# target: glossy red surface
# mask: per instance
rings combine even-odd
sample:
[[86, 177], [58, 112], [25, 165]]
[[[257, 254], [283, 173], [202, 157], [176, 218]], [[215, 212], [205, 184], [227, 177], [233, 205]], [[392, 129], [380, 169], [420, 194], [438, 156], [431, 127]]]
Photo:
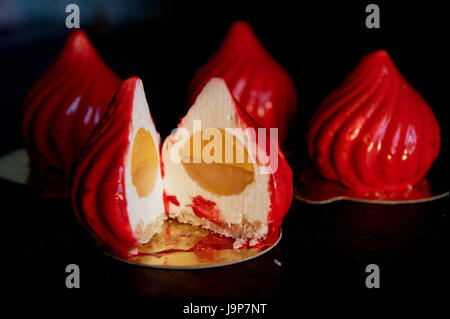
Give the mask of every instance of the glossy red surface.
[[224, 223], [223, 222], [220, 211], [217, 206], [215, 202], [206, 199], [201, 196], [197, 196], [192, 199], [191, 207], [196, 216], [207, 219], [212, 222], [220, 226]]
[[96, 131], [88, 141], [86, 147], [80, 156], [76, 164], [71, 190], [72, 203], [78, 219], [82, 222], [101, 243], [105, 244], [117, 252], [125, 255], [129, 254], [128, 249], [139, 245], [132, 231], [129, 221], [127, 209], [127, 201], [125, 193], [125, 169], [124, 164], [125, 156], [129, 148], [129, 138], [132, 120], [132, 111], [136, 82], [140, 80], [135, 76], [124, 81], [121, 85], [103, 118], [98, 125]]
[[67, 182], [75, 157], [84, 147], [94, 128], [100, 120], [113, 96], [120, 84], [121, 80], [104, 62], [98, 54], [84, 31], [78, 30], [70, 33], [58, 57], [29, 92], [24, 102], [21, 110], [23, 135], [25, 146], [30, 158], [30, 164], [34, 181], [45, 189], [45, 184], [56, 183], [59, 189], [53, 189], [52, 192], [63, 194], [67, 192]]
[[416, 184], [423, 178], [438, 155], [440, 147], [440, 130], [435, 117], [429, 105], [401, 75], [386, 51], [379, 50], [363, 57], [355, 69], [347, 77], [341, 85], [330, 93], [312, 117], [308, 135], [308, 143], [309, 153], [316, 168], [322, 176], [330, 180], [337, 181], [351, 189], [360, 190], [388, 191], [403, 189]]
[[259, 123], [266, 128], [278, 128], [280, 145], [283, 145], [286, 138], [289, 126], [294, 118], [297, 108], [297, 96], [294, 84], [288, 73], [282, 67], [266, 50], [259, 41], [249, 25], [241, 21], [236, 21], [231, 27], [225, 39], [221, 45], [208, 61], [196, 74], [190, 84], [188, 94], [192, 105], [198, 95], [208, 81], [213, 77], [219, 77], [223, 78], [242, 107], [247, 112]]

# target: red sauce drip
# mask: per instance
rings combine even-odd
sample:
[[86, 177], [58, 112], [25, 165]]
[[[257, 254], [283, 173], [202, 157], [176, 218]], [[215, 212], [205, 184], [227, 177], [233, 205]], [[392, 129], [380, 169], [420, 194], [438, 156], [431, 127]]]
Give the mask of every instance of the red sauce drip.
[[216, 224], [221, 226], [223, 223], [220, 212], [215, 202], [205, 199], [201, 196], [194, 197], [190, 206], [193, 210], [196, 216], [207, 219]]
[[[200, 258], [214, 260], [217, 258], [217, 250], [234, 249], [233, 246], [235, 239], [210, 232], [205, 236], [199, 238], [196, 244], [192, 248], [184, 250], [182, 249], [169, 249], [151, 253], [149, 252], [140, 252], [135, 256], [153, 256], [159, 258], [165, 255], [181, 252], [193, 252]], [[271, 229], [267, 237], [256, 244], [249, 247], [249, 240], [237, 249], [247, 249], [249, 248], [262, 250], [274, 244], [278, 239], [278, 234], [277, 229]]]
[[161, 177], [164, 178], [165, 171], [164, 170], [164, 163], [160, 155], [160, 165]]
[[177, 206], [180, 206], [180, 204], [175, 195], [167, 195], [165, 191], [163, 191], [163, 199], [164, 207], [166, 212], [169, 212], [170, 203], [171, 203]]
[[229, 237], [221, 236], [221, 235], [210, 232], [208, 235], [199, 239], [197, 243], [194, 247], [190, 249], [191, 251], [202, 250], [213, 249], [217, 250], [224, 249], [233, 249], [233, 247], [234, 239]]

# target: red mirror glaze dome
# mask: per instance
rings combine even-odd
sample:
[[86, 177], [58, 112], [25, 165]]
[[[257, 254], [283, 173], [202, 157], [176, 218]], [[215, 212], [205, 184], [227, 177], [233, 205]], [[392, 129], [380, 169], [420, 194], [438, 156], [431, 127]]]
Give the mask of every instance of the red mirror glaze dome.
[[294, 118], [297, 108], [297, 95], [293, 81], [285, 70], [267, 51], [260, 42], [249, 25], [242, 21], [236, 21], [230, 28], [223, 43], [207, 62], [196, 74], [190, 84], [188, 92], [191, 106], [195, 101], [198, 95], [207, 82], [214, 77], [223, 78], [243, 109], [247, 111], [254, 120], [266, 128], [278, 128], [278, 140], [282, 146], [286, 138], [289, 126]]
[[386, 51], [379, 50], [363, 57], [355, 69], [347, 77], [341, 85], [330, 93], [321, 104], [312, 118], [308, 134], [308, 143], [309, 153], [316, 168], [323, 177], [337, 181], [352, 189], [381, 191], [406, 188], [416, 184], [423, 178], [438, 155], [440, 147], [440, 130], [436, 119], [429, 105], [409, 83], [403, 78]]
[[103, 115], [110, 101], [121, 82], [120, 78], [106, 65], [97, 52], [84, 31], [77, 30], [70, 33], [58, 57], [28, 93], [21, 110], [23, 136], [26, 149], [30, 158], [31, 179], [49, 192], [61, 194], [66, 193], [67, 182], [75, 157], [83, 148], [92, 131]]

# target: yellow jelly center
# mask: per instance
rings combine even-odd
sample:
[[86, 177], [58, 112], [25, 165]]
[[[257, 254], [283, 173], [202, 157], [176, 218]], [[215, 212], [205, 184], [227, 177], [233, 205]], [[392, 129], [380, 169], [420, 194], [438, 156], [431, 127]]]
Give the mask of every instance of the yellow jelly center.
[[149, 131], [143, 128], [140, 128], [137, 133], [134, 140], [132, 151], [131, 166], [132, 182], [135, 187], [139, 197], [144, 197], [150, 194], [154, 187], [157, 175], [159, 165], [158, 164], [158, 153], [153, 139]]
[[194, 133], [182, 148], [182, 162], [186, 172], [200, 187], [212, 193], [219, 195], [233, 195], [240, 194], [248, 185], [254, 181], [254, 168], [247, 150], [243, 144], [232, 134], [222, 129], [216, 128], [209, 128]]

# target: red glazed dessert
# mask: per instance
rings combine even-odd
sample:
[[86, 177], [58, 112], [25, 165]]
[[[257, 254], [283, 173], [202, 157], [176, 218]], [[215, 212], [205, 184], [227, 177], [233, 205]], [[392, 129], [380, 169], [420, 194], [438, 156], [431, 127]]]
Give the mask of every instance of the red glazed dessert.
[[317, 170], [326, 179], [337, 181], [354, 190], [382, 191], [397, 190], [411, 187], [423, 179], [439, 152], [440, 146], [440, 130], [435, 117], [429, 105], [401, 75], [386, 51], [379, 50], [365, 56], [339, 87], [332, 91], [322, 103], [312, 118], [308, 134], [308, 143], [309, 153]]
[[261, 127], [240, 107], [223, 79], [213, 77], [201, 91], [196, 100], [178, 126], [177, 130], [165, 140], [162, 150], [164, 169], [164, 185], [166, 210], [169, 216], [181, 222], [200, 226], [226, 236], [236, 239], [234, 247], [256, 246], [262, 244], [274, 243], [278, 238], [282, 221], [290, 206], [293, 190], [291, 169], [280, 150], [277, 141], [263, 135], [267, 130]]
[[84, 147], [88, 138], [104, 113], [107, 106], [120, 84], [120, 79], [104, 62], [98, 54], [84, 31], [78, 30], [70, 33], [62, 50], [56, 60], [49, 68], [29, 92], [23, 104], [21, 112], [24, 143], [30, 159], [31, 177], [31, 183], [40, 185], [42, 193], [66, 194], [68, 177], [75, 157]]
[[294, 118], [297, 108], [297, 94], [292, 80], [288, 74], [282, 67], [265, 49], [259, 41], [249, 25], [239, 20], [232, 25], [225, 39], [219, 48], [202, 68], [197, 72], [190, 85], [188, 93], [192, 105], [207, 82], [213, 77], [222, 77], [230, 88], [232, 93], [244, 110], [248, 112], [252, 118], [266, 128], [278, 128], [278, 140], [282, 146], [286, 138], [289, 126]]
[[141, 80], [135, 76], [123, 82], [105, 114], [76, 163], [71, 190], [72, 203], [78, 218], [101, 243], [105, 244], [116, 252], [126, 256], [130, 254], [130, 249], [146, 242], [156, 233], [160, 231], [165, 217], [163, 198], [163, 187], [159, 155], [160, 139], [150, 114]]

